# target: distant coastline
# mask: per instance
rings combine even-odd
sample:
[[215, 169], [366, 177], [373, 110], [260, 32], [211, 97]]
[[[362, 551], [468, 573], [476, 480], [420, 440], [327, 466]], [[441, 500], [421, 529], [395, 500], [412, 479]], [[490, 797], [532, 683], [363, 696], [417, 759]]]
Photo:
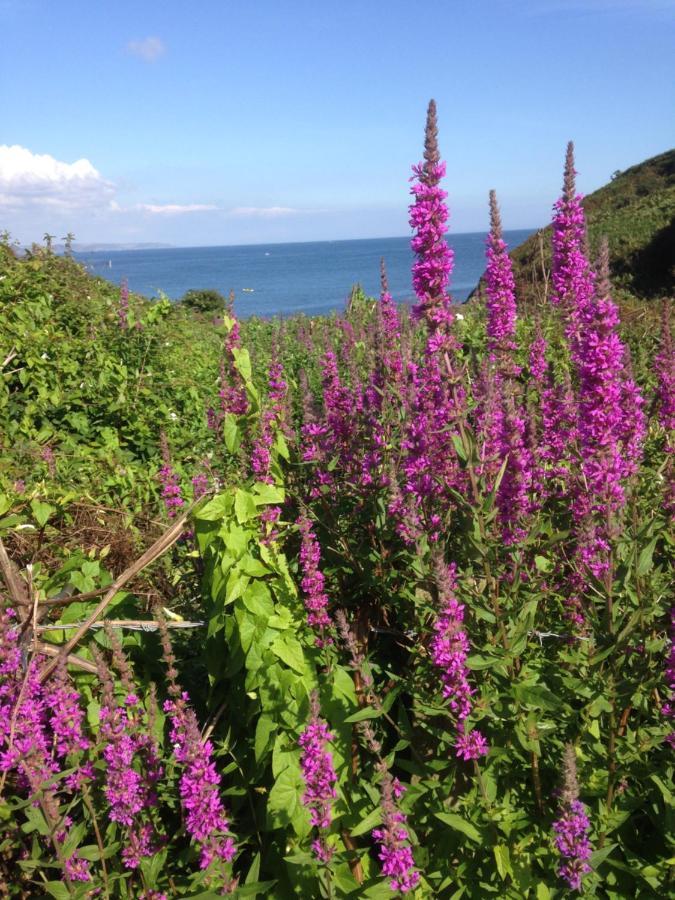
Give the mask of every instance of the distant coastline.
[[[397, 302], [412, 302], [414, 298], [411, 280], [412, 253], [409, 236], [391, 238], [254, 244], [250, 245], [158, 248], [129, 251], [112, 250], [83, 252], [77, 247], [75, 256], [90, 272], [118, 285], [125, 279], [131, 291], [149, 297], [161, 294], [178, 301], [189, 289], [215, 289], [225, 296], [234, 290], [236, 311], [239, 316], [304, 314], [322, 315], [342, 308], [354, 284], [358, 283], [369, 296], [378, 296], [380, 289], [380, 260], [385, 259], [390, 292]], [[454, 252], [454, 269], [450, 292], [457, 302], [463, 302], [475, 287], [485, 268], [485, 232], [475, 232], [467, 234], [453, 233], [448, 238]], [[505, 231], [505, 238], [512, 248], [532, 233], [528, 230]]]

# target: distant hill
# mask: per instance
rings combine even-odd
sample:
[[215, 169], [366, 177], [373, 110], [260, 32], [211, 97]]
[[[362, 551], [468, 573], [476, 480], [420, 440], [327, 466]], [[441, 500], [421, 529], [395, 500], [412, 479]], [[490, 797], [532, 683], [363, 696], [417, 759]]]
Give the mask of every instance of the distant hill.
[[[621, 172], [616, 172], [609, 183], [585, 197], [583, 203], [587, 218], [591, 254], [595, 255], [601, 236], [606, 235], [609, 242], [611, 275], [615, 285], [638, 297], [651, 298], [675, 293], [675, 148]], [[525, 299], [532, 299], [543, 294], [550, 275], [551, 247], [551, 225], [533, 235], [511, 252], [520, 294]]]

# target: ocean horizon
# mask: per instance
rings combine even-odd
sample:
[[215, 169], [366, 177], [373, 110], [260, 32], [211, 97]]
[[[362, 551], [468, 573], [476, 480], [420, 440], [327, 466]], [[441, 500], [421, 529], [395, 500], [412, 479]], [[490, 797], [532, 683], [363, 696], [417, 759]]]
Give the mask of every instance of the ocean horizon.
[[[131, 291], [149, 297], [164, 295], [175, 302], [191, 289], [214, 289], [226, 296], [234, 290], [236, 314], [240, 317], [290, 315], [301, 313], [319, 315], [342, 309], [355, 284], [359, 284], [368, 295], [378, 296], [380, 288], [380, 259], [385, 259], [390, 291], [396, 301], [409, 304], [414, 298], [411, 280], [412, 254], [409, 237], [190, 247], [169, 247], [116, 250], [75, 251], [75, 256], [90, 272], [118, 285], [125, 279]], [[456, 302], [463, 302], [475, 287], [485, 268], [485, 231], [451, 235], [448, 242], [454, 253], [454, 268], [450, 292]], [[505, 231], [504, 237], [510, 247], [515, 247], [533, 233], [534, 229]]]

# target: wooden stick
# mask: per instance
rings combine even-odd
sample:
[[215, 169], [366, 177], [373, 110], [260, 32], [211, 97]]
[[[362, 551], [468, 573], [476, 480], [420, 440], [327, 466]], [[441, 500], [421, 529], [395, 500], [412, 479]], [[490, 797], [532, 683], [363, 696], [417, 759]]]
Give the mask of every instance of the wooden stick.
[[8, 590], [15, 604], [21, 606], [30, 606], [30, 600], [26, 585], [22, 582], [15, 564], [10, 560], [1, 538], [0, 540], [0, 567]]
[[[95, 665], [88, 661], [83, 659], [77, 655], [69, 654], [66, 659], [67, 663], [92, 674], [97, 674], [97, 670]], [[39, 641], [36, 641], [36, 651], [42, 654], [54, 657], [60, 657], [60, 648], [55, 645]]]
[[54, 671], [60, 660], [65, 658], [87, 632], [93, 623], [99, 619], [102, 614], [112, 601], [123, 585], [132, 579], [147, 566], [163, 554], [177, 541], [184, 531], [191, 509], [178, 520], [136, 561], [121, 573], [109, 588], [99, 604], [86, 621], [81, 624], [74, 635], [61, 648], [57, 657], [46, 665], [40, 676], [41, 683]]

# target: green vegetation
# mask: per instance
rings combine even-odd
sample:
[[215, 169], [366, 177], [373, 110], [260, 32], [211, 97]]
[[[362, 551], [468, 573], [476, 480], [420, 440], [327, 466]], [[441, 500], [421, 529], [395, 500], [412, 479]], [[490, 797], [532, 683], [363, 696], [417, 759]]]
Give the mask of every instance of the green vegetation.
[[[355, 290], [345, 316], [236, 323], [230, 315], [131, 296], [120, 317], [120, 291], [67, 259], [36, 249], [21, 260], [0, 243], [0, 529], [3, 590], [0, 605], [0, 664], [10, 659], [6, 607], [18, 610], [23, 654], [16, 670], [30, 700], [40, 696], [37, 678], [80, 624], [90, 624], [72, 646], [68, 682], [79, 694], [88, 746], [59, 755], [56, 738], [45, 752], [55, 766], [29, 785], [0, 771], [0, 893], [13, 898], [102, 896], [122, 900], [215, 899], [227, 890], [242, 898], [384, 898], [399, 895], [383, 875], [380, 830], [406, 815], [404, 849], [411, 851], [409, 897], [558, 900], [571, 895], [561, 880], [552, 823], [561, 817], [561, 761], [574, 768], [589, 825], [589, 872], [583, 871], [585, 896], [611, 900], [668, 896], [674, 885], [672, 723], [666, 718], [669, 585], [674, 543], [666, 506], [671, 440], [656, 414], [657, 309], [625, 296], [622, 331], [649, 420], [638, 471], [626, 484], [626, 514], [613, 538], [611, 572], [580, 587], [586, 624], [577, 641], [568, 613], [576, 562], [568, 490], [579, 469], [578, 448], [570, 437], [555, 471], [548, 471], [522, 540], [506, 543], [497, 505], [506, 462], [494, 482], [487, 473], [479, 413], [488, 361], [484, 306], [463, 306], [453, 331], [458, 344], [451, 371], [432, 369], [424, 327], [395, 312], [397, 338], [383, 340], [383, 305]], [[209, 769], [187, 745], [183, 688], [208, 745], [234, 847], [221, 817], [207, 866], [185, 803], [187, 775], [203, 809]], [[163, 766], [156, 790], [126, 822], [109, 786], [118, 757], [110, 720], [126, 723], [137, 750], [122, 770], [152, 781], [154, 752]], [[536, 316], [520, 316], [514, 340], [512, 400], [526, 410], [534, 435], [542, 434], [543, 386], [529, 374]], [[444, 614], [449, 642], [465, 634], [469, 716], [459, 723], [440, 687], [452, 681], [432, 658]], [[533, 299], [546, 341], [551, 394], [571, 388], [574, 371], [558, 313]], [[440, 441], [425, 496], [417, 506], [399, 504], [412, 437]], [[305, 793], [312, 762], [329, 750], [336, 786], [327, 827], [315, 828]], [[127, 864], [142, 824], [153, 838], [135, 866]], [[486, 743], [461, 757], [457, 750], [466, 728]], [[423, 374], [396, 381], [395, 353]], [[91, 780], [72, 790], [65, 779], [90, 763]], [[331, 624], [317, 628], [308, 615], [325, 601]], [[401, 532], [417, 516], [422, 530], [411, 542]], [[0, 672], [0, 723], [10, 681]], [[331, 737], [304, 750], [309, 729]], [[435, 370], [442, 388], [421, 404]], [[93, 628], [102, 596], [107, 629]], [[434, 426], [439, 396], [449, 417]], [[37, 706], [48, 732], [50, 706]], [[30, 724], [21, 695], [14, 708]], [[455, 593], [463, 613], [451, 619]]]
[[220, 292], [210, 289], [193, 289], [186, 292], [180, 300], [181, 303], [190, 308], [203, 313], [210, 313], [222, 312], [225, 310], [226, 300]]
[[[587, 219], [591, 253], [595, 257], [602, 236], [609, 238], [610, 267], [615, 286], [625, 292], [641, 298], [656, 298], [672, 294], [675, 283], [675, 150], [670, 150], [614, 175], [609, 183], [585, 197], [583, 204]], [[551, 229], [548, 225], [511, 252], [521, 299], [545, 296], [550, 276], [551, 252]]]

